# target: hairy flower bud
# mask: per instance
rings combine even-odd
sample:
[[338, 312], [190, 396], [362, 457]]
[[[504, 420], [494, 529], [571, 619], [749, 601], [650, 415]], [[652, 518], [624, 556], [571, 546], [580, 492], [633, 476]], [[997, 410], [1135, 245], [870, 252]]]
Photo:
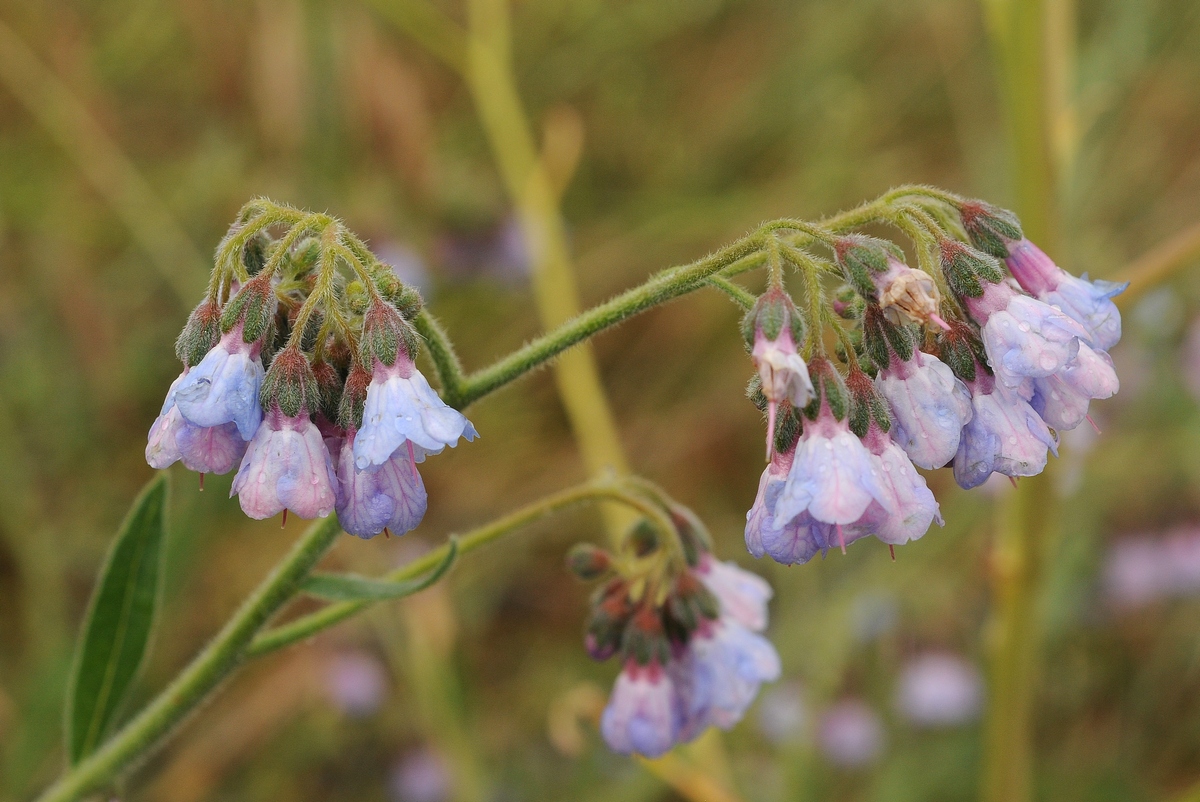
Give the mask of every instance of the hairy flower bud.
[[207, 298], [194, 309], [176, 341], [175, 348], [176, 354], [185, 367], [192, 367], [198, 364], [219, 340], [222, 332], [220, 323], [221, 313], [219, 305]]
[[903, 256], [894, 245], [887, 241], [859, 234], [853, 234], [838, 239], [834, 246], [835, 256], [846, 278], [863, 298], [875, 300], [877, 296], [876, 275], [887, 272], [889, 259], [901, 261]]
[[580, 580], [587, 581], [598, 579], [607, 573], [612, 568], [612, 557], [607, 551], [589, 543], [578, 543], [567, 554], [567, 564], [570, 571]]
[[232, 331], [237, 324], [242, 324], [241, 336], [245, 343], [263, 342], [273, 323], [277, 307], [277, 301], [273, 284], [268, 276], [261, 274], [243, 285], [226, 305], [221, 315], [221, 330], [225, 333]]
[[273, 405], [277, 405], [282, 413], [289, 418], [320, 411], [322, 407], [322, 397], [317, 380], [306, 356], [295, 346], [289, 346], [275, 356], [263, 380], [261, 398], [264, 411], [270, 410]]
[[1009, 255], [1008, 242], [1022, 239], [1023, 235], [1019, 220], [1015, 214], [1005, 209], [980, 201], [971, 201], [961, 205], [959, 210], [964, 229], [971, 241], [978, 250], [997, 259], [1006, 259]]
[[416, 332], [395, 307], [383, 300], [377, 299], [368, 307], [363, 320], [363, 334], [360, 344], [359, 356], [363, 364], [371, 365], [377, 362], [389, 367], [394, 366], [401, 355], [408, 361], [415, 360], [419, 352], [419, 337]]
[[938, 242], [942, 270], [951, 289], [962, 299], [981, 297], [984, 292], [985, 282], [994, 284], [1003, 281], [1005, 276], [996, 259], [955, 240], [943, 239]]

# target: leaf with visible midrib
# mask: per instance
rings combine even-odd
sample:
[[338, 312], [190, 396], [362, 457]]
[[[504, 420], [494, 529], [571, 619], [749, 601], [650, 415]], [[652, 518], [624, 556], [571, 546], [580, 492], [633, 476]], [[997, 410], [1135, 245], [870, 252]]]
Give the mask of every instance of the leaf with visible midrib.
[[131, 507], [100, 573], [79, 639], [67, 697], [66, 726], [67, 751], [72, 764], [77, 763], [93, 751], [104, 737], [129, 689], [146, 652], [157, 603], [167, 490], [167, 474], [163, 471], [147, 485]]

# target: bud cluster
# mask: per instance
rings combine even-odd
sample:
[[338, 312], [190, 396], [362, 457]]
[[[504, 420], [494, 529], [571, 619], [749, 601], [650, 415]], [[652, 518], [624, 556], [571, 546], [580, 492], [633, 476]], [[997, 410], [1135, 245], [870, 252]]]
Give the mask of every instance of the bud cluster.
[[781, 664], [773, 646], [760, 634], [766, 625], [770, 588], [761, 578], [712, 557], [702, 524], [688, 510], [672, 506], [673, 544], [662, 543], [647, 521], [635, 525], [623, 540], [620, 555], [589, 545], [577, 546], [568, 557], [568, 566], [583, 580], [602, 580], [592, 597], [584, 642], [591, 657], [601, 661], [618, 655], [623, 667], [601, 721], [601, 732], [614, 751], [657, 757], [678, 743], [691, 741], [711, 725], [728, 729], [740, 720], [762, 683], [778, 679]]
[[[776, 281], [748, 313], [742, 333], [754, 336], [752, 355], [759, 374], [751, 385], [751, 398], [767, 415], [768, 461], [744, 531], [749, 552], [788, 564], [808, 562], [815, 554], [872, 534], [892, 547], [922, 536], [933, 522], [941, 523], [939, 506], [916, 468], [934, 469], [949, 465], [962, 488], [974, 488], [996, 472], [1013, 478], [1041, 473], [1051, 452], [1057, 453], [1058, 434], [1085, 421], [1090, 401], [1110, 397], [1120, 386], [1106, 351], [1120, 339], [1120, 316], [1111, 299], [1125, 286], [1078, 278], [1061, 269], [1023, 235], [1015, 214], [977, 201], [955, 201], [942, 197], [956, 211], [969, 243], [941, 229], [933, 214], [922, 217], [929, 240], [917, 243], [936, 275], [907, 266], [902, 251], [891, 243], [863, 235], [830, 236], [826, 241], [846, 282], [823, 313], [824, 297], [807, 299], [808, 321]], [[844, 375], [825, 354], [823, 321], [849, 320], [849, 328], [835, 325]], [[777, 320], [809, 335], [802, 352]], [[820, 261], [811, 256], [800, 268], [815, 270]]]
[[165, 468], [177, 461], [198, 472], [223, 474], [238, 468], [232, 487], [245, 513], [258, 520], [290, 511], [304, 518], [324, 517], [335, 511], [344, 530], [365, 539], [387, 530], [401, 535], [421, 522], [428, 498], [415, 464], [477, 433], [464, 416], [441, 401], [415, 365], [421, 341], [411, 321], [421, 310], [420, 295], [367, 253], [361, 260], [338, 236], [273, 240], [264, 229], [248, 239], [235, 270], [217, 262], [212, 286], [217, 289], [193, 311], [175, 345], [184, 370], [171, 386], [161, 412], [150, 430], [145, 456], [152, 467]]

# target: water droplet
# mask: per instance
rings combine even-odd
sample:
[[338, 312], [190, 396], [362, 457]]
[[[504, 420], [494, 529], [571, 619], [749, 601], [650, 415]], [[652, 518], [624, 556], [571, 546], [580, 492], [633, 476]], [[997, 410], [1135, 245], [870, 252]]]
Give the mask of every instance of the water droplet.
[[1030, 332], [1030, 326], [1027, 322], [1022, 322], [1018, 324], [1019, 330], [1023, 332]]
[[1044, 370], [1051, 371], [1057, 367], [1058, 361], [1054, 355], [1048, 352], [1044, 352], [1039, 358], [1039, 363]]
[[1017, 445], [1018, 441], [1016, 437], [1011, 435], [1008, 439], [1009, 444], [1014, 446]]

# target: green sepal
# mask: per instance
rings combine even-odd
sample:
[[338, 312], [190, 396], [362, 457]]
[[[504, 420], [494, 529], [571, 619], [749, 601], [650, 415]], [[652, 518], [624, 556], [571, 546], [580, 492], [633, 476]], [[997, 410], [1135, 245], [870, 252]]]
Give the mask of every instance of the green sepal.
[[859, 294], [866, 299], [874, 299], [877, 293], [872, 274], [887, 272], [889, 256], [900, 258], [894, 245], [888, 241], [862, 235], [854, 234], [839, 239], [834, 246], [836, 258], [846, 278]]
[[361, 428], [366, 396], [372, 378], [370, 373], [357, 362], [352, 366], [343, 386], [336, 419], [341, 427], [348, 430], [352, 429], [356, 430]]
[[789, 404], [783, 404], [777, 412], [774, 444], [776, 453], [785, 453], [794, 447], [803, 430], [801, 418], [795, 409]]
[[1009, 255], [1007, 242], [1020, 240], [1024, 237], [1018, 217], [1012, 212], [980, 201], [973, 201], [962, 204], [960, 214], [964, 230], [975, 247], [984, 253], [998, 259], [1006, 259]]
[[788, 294], [779, 288], [771, 288], [760, 296], [753, 307], [746, 313], [741, 322], [741, 331], [747, 348], [752, 349], [759, 330], [767, 340], [776, 340], [786, 327], [796, 345], [804, 341], [806, 327], [803, 317]]
[[316, 237], [308, 237], [297, 244], [292, 250], [287, 259], [286, 271], [295, 277], [301, 277], [311, 272], [319, 263], [321, 256], [321, 243]]
[[816, 420], [820, 412], [822, 401], [826, 403], [836, 420], [844, 420], [849, 412], [849, 404], [848, 393], [842, 377], [826, 357], [815, 357], [809, 364], [810, 375], [816, 391], [813, 399], [803, 411], [808, 420]]
[[624, 544], [638, 557], [644, 557], [659, 549], [659, 537], [657, 529], [650, 521], [644, 518], [639, 518], [630, 528], [626, 534]]
[[685, 558], [689, 566], [696, 567], [699, 563], [701, 555], [712, 550], [712, 538], [706, 526], [696, 514], [688, 508], [678, 504], [673, 504], [669, 510], [670, 516], [678, 534]]
[[242, 338], [245, 343], [252, 343], [265, 340], [265, 335], [269, 332], [277, 310], [278, 303], [270, 280], [264, 280], [265, 274], [250, 280], [239, 290], [224, 308], [221, 319], [221, 331], [226, 333], [233, 329], [239, 322], [243, 324]]
[[968, 383], [975, 381], [979, 368], [990, 374], [985, 352], [982, 344], [969, 327], [962, 323], [954, 322], [950, 331], [940, 334], [936, 340], [939, 358], [949, 366], [956, 376]]
[[302, 414], [316, 412], [322, 408], [320, 388], [307, 357], [297, 347], [288, 347], [276, 354], [263, 379], [260, 400], [265, 411], [269, 411], [276, 404], [286, 417], [296, 417]]
[[1004, 279], [1004, 272], [994, 258], [956, 240], [943, 239], [939, 245], [942, 270], [952, 290], [961, 297], [977, 298], [982, 296], [984, 290], [982, 282], [998, 283]]
[[221, 335], [221, 313], [218, 305], [206, 299], [194, 309], [175, 343], [175, 353], [186, 367], [196, 366], [219, 340]]
[[268, 259], [270, 247], [272, 243], [270, 238], [265, 232], [259, 231], [249, 239], [243, 248], [242, 255], [242, 262], [248, 274], [252, 277], [261, 272]]
[[337, 422], [340, 404], [343, 392], [344, 380], [339, 370], [331, 363], [322, 359], [315, 361], [312, 365], [312, 371], [316, 381], [320, 403], [319, 412], [330, 422]]
[[147, 652], [158, 603], [168, 490], [168, 474], [160, 471], [135, 499], [112, 545], [92, 595], [77, 645], [67, 693], [65, 730], [67, 757], [74, 766], [96, 749], [111, 728]]

